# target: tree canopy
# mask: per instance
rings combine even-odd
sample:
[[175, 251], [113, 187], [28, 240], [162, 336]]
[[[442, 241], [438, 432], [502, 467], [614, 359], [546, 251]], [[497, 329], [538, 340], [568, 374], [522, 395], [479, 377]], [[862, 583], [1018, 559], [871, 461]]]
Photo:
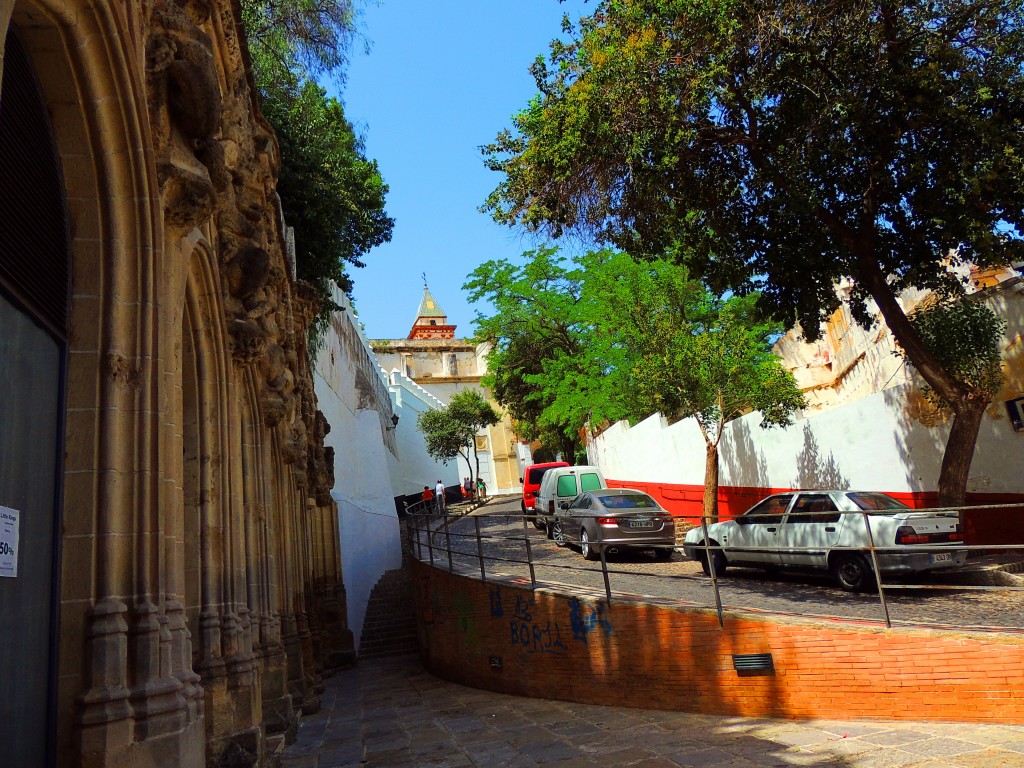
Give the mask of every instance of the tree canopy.
[[577, 434], [584, 429], [596, 430], [621, 417], [637, 421], [659, 412], [674, 421], [694, 416], [708, 446], [704, 509], [712, 517], [717, 511], [718, 471], [717, 448], [724, 424], [753, 410], [760, 411], [762, 427], [788, 424], [793, 410], [802, 406], [804, 397], [771, 348], [782, 327], [761, 315], [757, 295], [721, 297], [690, 276], [685, 266], [663, 259], [646, 262], [610, 249], [592, 252], [568, 263], [552, 248], [526, 253], [526, 262], [519, 266], [503, 260], [485, 263], [472, 273], [466, 287], [474, 299], [490, 299], [496, 314], [476, 319], [478, 337], [493, 344], [487, 367], [493, 380], [514, 384], [494, 389], [500, 402], [514, 414], [534, 419], [534, 429], [555, 428], [563, 435]]
[[277, 187], [286, 221], [295, 231], [297, 276], [315, 286], [321, 303], [320, 327], [334, 306], [330, 300], [332, 281], [347, 293], [353, 288], [348, 268], [364, 266], [363, 258], [370, 249], [390, 240], [394, 222], [384, 209], [388, 188], [375, 161], [366, 157], [364, 142], [345, 115], [343, 105], [315, 82], [315, 76], [333, 76], [337, 82], [342, 79], [347, 52], [355, 37], [356, 8], [350, 0], [285, 0], [278, 2], [243, 0], [242, 11], [261, 109], [277, 135], [281, 153], [281, 167]]
[[505, 176], [486, 203], [497, 220], [557, 234], [574, 229], [641, 255], [677, 254], [716, 289], [761, 290], [761, 304], [777, 317], [799, 320], [808, 338], [837, 306], [836, 281], [853, 278], [853, 316], [866, 324], [871, 300], [926, 383], [953, 408], [955, 418], [939, 483], [940, 501], [962, 501], [977, 431], [989, 394], [948, 370], [915, 330], [897, 300], [901, 290], [912, 286], [954, 296], [961, 290], [949, 262], [989, 265], [1020, 258], [1024, 217], [1024, 29], [1021, 2], [1006, 0], [937, 0], [897, 3], [881, 0], [787, 0], [766, 5], [755, 0], [604, 0], [578, 25], [564, 24], [569, 40], [552, 42], [550, 58], [533, 63], [539, 93], [485, 151], [488, 165]]
[[418, 428], [423, 433], [429, 455], [438, 461], [447, 462], [459, 456], [464, 458], [475, 481], [479, 476], [479, 457], [477, 451], [475, 437], [480, 430], [498, 423], [501, 417], [481, 394], [473, 389], [462, 389], [453, 396], [444, 408], [424, 411], [418, 418]]

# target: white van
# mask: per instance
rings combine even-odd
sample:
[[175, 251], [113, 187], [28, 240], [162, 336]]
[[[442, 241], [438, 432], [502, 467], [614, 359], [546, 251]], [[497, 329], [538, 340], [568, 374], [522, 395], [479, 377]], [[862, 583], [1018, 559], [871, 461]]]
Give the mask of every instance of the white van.
[[607, 487], [604, 476], [598, 467], [586, 465], [551, 468], [544, 475], [536, 499], [535, 510], [539, 527], [546, 527], [550, 535], [556, 512], [560, 505], [573, 500], [578, 494]]

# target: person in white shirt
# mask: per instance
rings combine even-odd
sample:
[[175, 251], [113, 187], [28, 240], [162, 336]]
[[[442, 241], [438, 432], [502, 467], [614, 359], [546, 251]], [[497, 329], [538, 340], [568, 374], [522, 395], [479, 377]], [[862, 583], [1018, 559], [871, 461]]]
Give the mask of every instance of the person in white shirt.
[[443, 512], [446, 506], [445, 499], [445, 487], [442, 481], [439, 479], [435, 487], [435, 496], [438, 512]]

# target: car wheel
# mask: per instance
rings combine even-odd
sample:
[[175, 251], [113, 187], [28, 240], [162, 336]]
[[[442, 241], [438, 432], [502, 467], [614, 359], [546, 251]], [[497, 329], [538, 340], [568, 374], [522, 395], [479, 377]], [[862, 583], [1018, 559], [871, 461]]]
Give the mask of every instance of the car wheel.
[[[728, 566], [728, 562], [724, 554], [721, 550], [712, 550], [709, 554], [713, 561], [714, 569], [716, 577], [723, 576]], [[709, 559], [706, 554], [702, 554], [700, 561], [704, 575], [711, 576], [711, 567], [709, 563]]]
[[591, 561], [599, 559], [599, 554], [595, 551], [595, 547], [591, 545], [586, 529], [581, 529], [580, 536], [580, 547], [581, 553], [585, 559]]
[[521, 510], [524, 517], [527, 513], [527, 509], [524, 502], [521, 501]]
[[831, 568], [832, 573], [838, 584], [844, 590], [850, 592], [859, 592], [870, 588], [873, 582], [871, 570], [864, 558], [857, 554], [839, 554], [834, 557]]
[[541, 521], [535, 513], [531, 518], [532, 520], [533, 526], [539, 530], [545, 530], [545, 524], [542, 520]]
[[654, 551], [656, 560], [663, 561], [671, 560], [674, 553], [674, 549], [669, 547], [657, 547]]
[[556, 546], [561, 548], [566, 546], [568, 544], [568, 540], [565, 534], [562, 523], [557, 520], [551, 527], [552, 533], [552, 537]]

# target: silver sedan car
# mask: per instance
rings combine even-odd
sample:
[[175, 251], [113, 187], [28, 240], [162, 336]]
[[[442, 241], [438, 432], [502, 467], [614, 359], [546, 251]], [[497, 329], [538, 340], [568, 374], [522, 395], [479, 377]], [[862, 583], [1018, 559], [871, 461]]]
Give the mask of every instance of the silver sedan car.
[[597, 560], [602, 552], [612, 553], [630, 549], [653, 549], [657, 559], [666, 560], [671, 558], [675, 544], [675, 526], [672, 516], [645, 492], [629, 489], [601, 489], [580, 494], [555, 512], [552, 536], [557, 546], [577, 545], [586, 560]]

